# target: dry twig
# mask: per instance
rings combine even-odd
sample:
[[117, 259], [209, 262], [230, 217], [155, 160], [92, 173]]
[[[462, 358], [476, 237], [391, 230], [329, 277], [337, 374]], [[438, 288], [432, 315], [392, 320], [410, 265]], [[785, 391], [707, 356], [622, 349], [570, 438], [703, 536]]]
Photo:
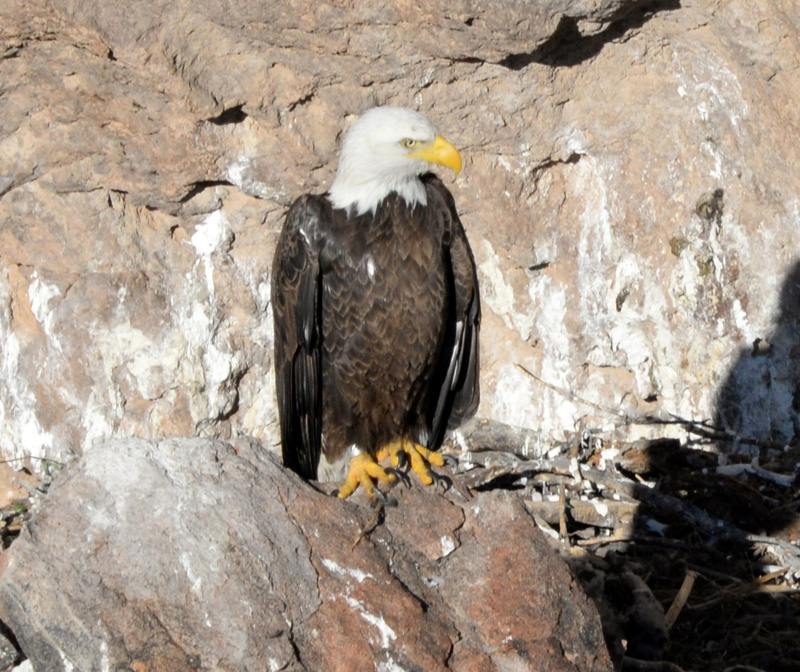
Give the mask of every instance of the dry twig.
[[693, 570], [688, 570], [680, 589], [673, 601], [665, 617], [665, 623], [668, 630], [671, 630], [687, 601], [694, 585], [697, 574]]

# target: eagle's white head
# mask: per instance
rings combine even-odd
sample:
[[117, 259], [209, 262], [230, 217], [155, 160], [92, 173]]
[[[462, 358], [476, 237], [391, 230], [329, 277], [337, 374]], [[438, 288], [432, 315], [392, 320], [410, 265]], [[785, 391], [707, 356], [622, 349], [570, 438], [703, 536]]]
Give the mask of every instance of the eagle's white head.
[[419, 177], [430, 170], [432, 163], [452, 168], [457, 175], [461, 169], [461, 158], [455, 147], [439, 135], [431, 121], [420, 113], [407, 108], [386, 106], [369, 109], [358, 119], [348, 132], [343, 142], [336, 177], [327, 195], [334, 207], [352, 210], [359, 215], [376, 210], [381, 201], [392, 192], [398, 193], [409, 205], [426, 204], [425, 188]]

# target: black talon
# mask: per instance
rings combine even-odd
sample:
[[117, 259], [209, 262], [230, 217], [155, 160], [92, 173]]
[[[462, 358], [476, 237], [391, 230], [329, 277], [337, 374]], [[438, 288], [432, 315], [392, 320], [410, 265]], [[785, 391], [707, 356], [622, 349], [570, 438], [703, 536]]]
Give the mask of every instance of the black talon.
[[380, 491], [376, 490], [376, 498], [372, 505], [374, 509], [378, 510], [382, 510], [388, 507], [397, 507], [398, 503], [396, 499], [388, 494]]
[[399, 465], [396, 467], [388, 467], [384, 469], [387, 474], [393, 474], [396, 478], [398, 483], [401, 482], [407, 487], [411, 487], [411, 482], [407, 474], [403, 471], [401, 471]]
[[456, 470], [459, 464], [457, 458], [451, 455], [442, 455], [442, 457], [445, 462], [451, 469]]
[[371, 500], [371, 506], [375, 509], [379, 509], [387, 507], [395, 507], [398, 505], [397, 500], [375, 487], [372, 490], [372, 494], [375, 498]]
[[437, 474], [436, 472], [430, 471], [429, 473], [433, 480], [434, 491], [439, 488], [438, 487], [441, 483], [443, 486], [443, 494], [450, 490], [452, 486], [452, 480], [448, 477], [444, 475]]
[[409, 458], [405, 451], [401, 451], [396, 452], [398, 463], [396, 469], [403, 470], [401, 471], [406, 471], [409, 463]]

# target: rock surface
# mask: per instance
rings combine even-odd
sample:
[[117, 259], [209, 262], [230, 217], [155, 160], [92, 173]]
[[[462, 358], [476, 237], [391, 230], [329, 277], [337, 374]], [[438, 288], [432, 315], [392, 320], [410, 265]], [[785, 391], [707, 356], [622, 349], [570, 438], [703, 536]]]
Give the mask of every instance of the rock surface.
[[483, 492], [468, 502], [420, 486], [393, 489], [399, 505], [385, 509], [385, 522], [374, 527], [372, 510], [362, 501], [342, 501], [318, 492], [275, 463], [270, 454], [254, 442], [237, 441], [235, 446], [209, 439], [122, 440], [99, 445], [74, 464], [55, 484], [37, 515], [6, 554], [0, 586], [1, 619], [12, 629], [36, 671], [123, 669], [154, 672], [201, 670], [525, 670], [612, 670], [597, 613], [539, 532], [516, 494]]
[[[3, 458], [46, 458], [64, 462], [114, 436], [249, 435], [276, 444], [268, 276], [272, 251], [286, 205], [303, 192], [325, 190], [333, 175], [340, 132], [366, 107], [385, 102], [422, 109], [463, 152], [466, 169], [452, 186], [476, 255], [484, 303], [482, 415], [558, 436], [588, 425], [606, 427], [617, 419], [524, 375], [514, 364], [593, 403], [628, 413], [673, 413], [693, 419], [716, 418], [738, 433], [787, 440], [800, 424], [796, 377], [784, 373], [798, 368], [797, 305], [783, 306], [800, 248], [800, 91], [797, 87], [800, 53], [794, 13], [763, 0], [631, 3], [621, 1], [362, 3], [316, 2], [135, 2], [124, 12], [99, 0], [3, 0], [0, 9], [0, 447]], [[750, 361], [755, 340], [771, 343], [757, 362]], [[651, 427], [636, 434], [669, 433], [669, 427]]]

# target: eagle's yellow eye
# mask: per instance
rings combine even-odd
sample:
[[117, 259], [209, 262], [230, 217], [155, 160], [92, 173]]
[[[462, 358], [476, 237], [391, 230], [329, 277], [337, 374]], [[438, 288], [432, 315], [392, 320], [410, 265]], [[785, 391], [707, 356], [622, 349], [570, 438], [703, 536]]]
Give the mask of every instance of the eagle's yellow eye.
[[418, 144], [418, 141], [413, 139], [404, 139], [401, 143], [404, 148], [409, 149], [413, 148], [414, 147]]

